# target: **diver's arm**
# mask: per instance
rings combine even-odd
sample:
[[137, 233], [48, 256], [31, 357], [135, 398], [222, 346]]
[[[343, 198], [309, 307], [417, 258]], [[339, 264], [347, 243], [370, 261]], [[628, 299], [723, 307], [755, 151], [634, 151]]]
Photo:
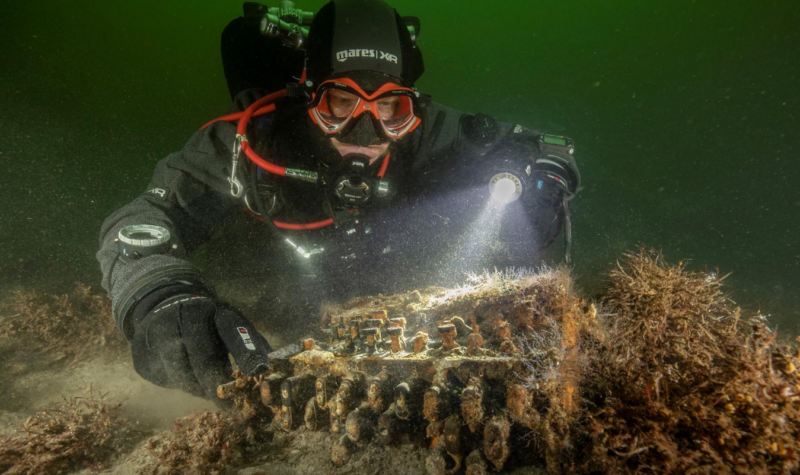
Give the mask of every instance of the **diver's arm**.
[[[129, 340], [132, 336], [132, 328], [126, 318], [133, 312], [133, 307], [149, 293], [158, 290], [162, 293], [180, 292], [183, 287], [193, 288], [195, 292], [209, 294], [214, 293], [202, 280], [199, 270], [186, 259], [193, 250], [207, 240], [221, 226], [231, 219], [237, 211], [237, 201], [230, 194], [231, 187], [228, 179], [230, 172], [232, 148], [236, 133], [235, 123], [216, 122], [194, 134], [181, 151], [168, 156], [157, 164], [151, 182], [144, 193], [108, 217], [101, 228], [100, 249], [97, 256], [103, 275], [102, 284], [112, 298], [112, 309], [116, 323]], [[133, 260], [122, 256], [117, 238], [120, 229], [126, 226], [141, 224], [156, 225], [167, 229], [171, 235], [171, 248], [168, 252]], [[263, 95], [263, 91], [249, 89], [236, 97], [231, 112], [238, 112]]]
[[[459, 179], [469, 180], [484, 166], [486, 161], [496, 160], [506, 156], [525, 157], [534, 164], [540, 153], [540, 140], [543, 134], [537, 130], [528, 128], [521, 125], [501, 122], [483, 113], [469, 114], [432, 101], [425, 109], [425, 118], [419, 152], [413, 166], [414, 171], [421, 171], [426, 168], [438, 169], [442, 168], [465, 167], [470, 170], [467, 174], [458, 173]], [[580, 186], [580, 176], [573, 155], [569, 154], [564, 158], [575, 177], [571, 185], [576, 191]]]
[[[195, 292], [211, 295], [211, 289], [205, 285], [198, 269], [187, 261], [188, 254], [205, 241], [235, 210], [228, 193], [229, 187], [226, 177], [230, 153], [227, 149], [235, 134], [230, 124], [216, 124], [195, 134], [182, 151], [170, 155], [158, 163], [146, 192], [108, 217], [101, 228], [100, 249], [97, 255], [103, 274], [102, 285], [111, 295], [115, 320], [128, 339], [132, 338], [132, 329], [126, 319], [137, 302], [151, 292], [171, 285], [177, 292], [179, 285], [193, 287]], [[167, 229], [171, 236], [171, 249], [165, 253], [134, 259], [122, 255], [117, 240], [119, 231], [126, 225], [156, 225]]]
[[[110, 216], [102, 226], [98, 257], [103, 273], [103, 285], [112, 297], [112, 310], [117, 325], [130, 342], [134, 369], [144, 378], [160, 386], [180, 389], [196, 395], [215, 399], [218, 385], [230, 380], [232, 370], [228, 354], [232, 354], [241, 370], [250, 375], [267, 370], [269, 345], [246, 318], [233, 308], [217, 300], [212, 289], [204, 282], [198, 269], [187, 260], [187, 256], [237, 213], [238, 201], [231, 196], [228, 179], [235, 126], [227, 123], [216, 123], [196, 133], [182, 151], [171, 155], [159, 162], [146, 192]], [[158, 253], [141, 257], [124, 255], [117, 240], [118, 232], [126, 226], [143, 224], [166, 228], [170, 234], [170, 246]]]

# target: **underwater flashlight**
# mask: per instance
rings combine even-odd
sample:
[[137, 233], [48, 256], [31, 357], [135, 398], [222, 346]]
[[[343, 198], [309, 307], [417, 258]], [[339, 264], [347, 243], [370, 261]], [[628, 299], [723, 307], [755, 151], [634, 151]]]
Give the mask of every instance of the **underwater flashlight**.
[[[580, 177], [573, 158], [574, 148], [572, 140], [567, 137], [537, 133], [535, 147], [523, 142], [504, 148], [501, 153], [486, 161], [484, 170], [477, 183], [488, 182], [489, 198], [482, 194], [482, 199], [503, 207], [519, 200], [528, 213], [537, 211], [531, 208], [539, 206], [540, 197], [548, 203], [556, 203], [555, 199], [561, 201], [559, 212], [563, 213], [563, 231], [565, 242], [565, 261], [570, 264], [570, 257], [572, 237], [570, 212], [568, 204], [580, 188]], [[491, 207], [494, 211], [498, 211], [497, 207]]]
[[506, 204], [514, 202], [527, 193], [543, 189], [548, 184], [554, 184], [564, 192], [569, 197], [574, 196], [579, 186], [580, 179], [572, 163], [571, 157], [574, 148], [570, 139], [566, 137], [542, 134], [538, 136], [539, 153], [532, 161], [529, 155], [523, 152], [517, 153], [510, 153], [498, 160], [492, 161], [488, 175], [491, 200], [497, 203]]
[[516, 200], [522, 195], [523, 189], [522, 181], [518, 177], [511, 173], [507, 172], [503, 172], [494, 175], [489, 181], [490, 195], [492, 200], [501, 204], [507, 204]]

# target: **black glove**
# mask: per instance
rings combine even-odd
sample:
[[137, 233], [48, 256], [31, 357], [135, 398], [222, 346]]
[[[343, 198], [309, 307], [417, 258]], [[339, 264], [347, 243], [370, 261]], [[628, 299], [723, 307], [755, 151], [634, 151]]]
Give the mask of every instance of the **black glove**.
[[265, 338], [257, 332], [251, 323], [236, 310], [207, 296], [187, 294], [176, 294], [173, 288], [166, 290], [172, 295], [164, 300], [164, 292], [155, 292], [138, 303], [133, 315], [135, 332], [132, 342], [132, 356], [136, 372], [145, 379], [160, 386], [184, 390], [194, 395], [217, 400], [216, 391], [218, 386], [231, 380], [232, 368], [227, 354], [232, 355], [240, 369], [249, 376], [268, 370], [268, 354], [271, 350]]
[[535, 176], [530, 182], [530, 187], [521, 199], [522, 203], [532, 227], [536, 244], [541, 250], [550, 246], [563, 229], [564, 211], [563, 202], [564, 194], [563, 190], [553, 178], [543, 176]]

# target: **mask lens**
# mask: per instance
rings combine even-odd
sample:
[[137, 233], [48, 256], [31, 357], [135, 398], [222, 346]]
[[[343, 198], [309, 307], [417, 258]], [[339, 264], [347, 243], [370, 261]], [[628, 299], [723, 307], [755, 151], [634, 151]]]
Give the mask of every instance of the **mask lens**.
[[327, 100], [329, 110], [332, 116], [338, 119], [344, 119], [352, 115], [356, 107], [359, 103], [360, 99], [357, 95], [338, 89], [329, 89], [326, 94], [325, 100]]
[[397, 111], [400, 98], [395, 96], [396, 97], [387, 97], [375, 100], [375, 108], [379, 115], [380, 119], [385, 121], [393, 119], [396, 111]]
[[325, 130], [329, 132], [334, 132], [341, 128], [352, 116], [356, 108], [362, 100], [356, 95], [340, 89], [331, 88], [322, 91], [318, 105], [313, 110], [313, 114], [319, 121], [320, 126]]
[[[417, 117], [413, 114], [413, 104], [411, 98], [405, 95], [391, 96], [391, 110], [388, 105], [385, 109], [386, 114], [381, 114], [381, 121], [386, 132], [393, 137], [399, 137], [411, 130], [418, 121]], [[380, 103], [383, 99], [378, 100], [380, 110]]]

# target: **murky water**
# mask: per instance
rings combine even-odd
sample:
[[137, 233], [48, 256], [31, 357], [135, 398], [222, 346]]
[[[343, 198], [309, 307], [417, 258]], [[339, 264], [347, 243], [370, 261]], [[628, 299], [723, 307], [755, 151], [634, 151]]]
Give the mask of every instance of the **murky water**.
[[[800, 29], [800, 3], [787, 1], [532, 2], [417, 1], [394, 2], [401, 14], [422, 17], [421, 45], [428, 70], [418, 85], [438, 101], [466, 111], [481, 112], [574, 138], [585, 187], [573, 204], [575, 266], [579, 278], [591, 291], [619, 254], [641, 242], [663, 250], [670, 260], [693, 259], [693, 266], [731, 272], [730, 289], [739, 303], [774, 314], [773, 321], [789, 332], [800, 330], [800, 163]], [[53, 2], [4, 2], [0, 10], [0, 157], [4, 173], [0, 196], [0, 270], [3, 286], [71, 287], [76, 279], [96, 284], [100, 278], [94, 258], [99, 225], [106, 216], [144, 190], [156, 160], [181, 147], [198, 125], [227, 111], [229, 100], [219, 58], [219, 34], [228, 21], [240, 14], [240, 2]], [[304, 9], [317, 9], [323, 1], [300, 2]]]

